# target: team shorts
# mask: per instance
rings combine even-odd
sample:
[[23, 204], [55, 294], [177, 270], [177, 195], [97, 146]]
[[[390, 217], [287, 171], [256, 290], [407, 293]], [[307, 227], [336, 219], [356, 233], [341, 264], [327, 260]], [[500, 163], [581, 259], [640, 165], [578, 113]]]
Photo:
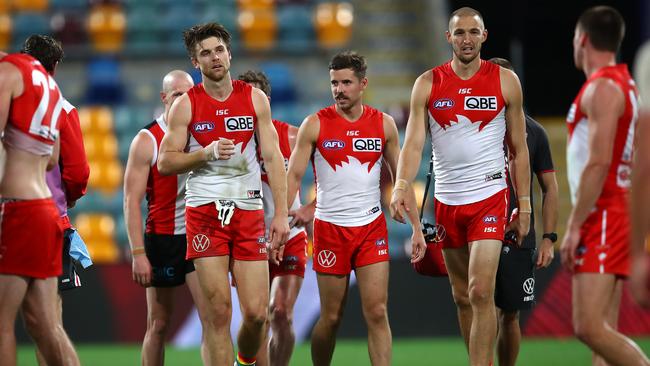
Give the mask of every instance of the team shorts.
[[501, 252], [499, 264], [496, 277], [495, 290], [495, 302], [496, 306], [505, 311], [510, 312], [529, 309], [535, 304], [535, 282], [536, 248], [521, 248], [513, 246], [504, 245]]
[[287, 241], [283, 254], [283, 259], [279, 265], [269, 262], [269, 272], [271, 281], [277, 276], [295, 275], [304, 278], [307, 256], [307, 234], [303, 231]]
[[58, 279], [58, 287], [59, 291], [64, 291], [76, 288], [81, 287], [81, 281], [77, 271], [76, 264], [70, 254], [70, 249], [74, 233], [75, 235], [75, 230], [71, 228], [66, 228], [63, 233], [62, 254], [62, 273]]
[[172, 287], [184, 284], [186, 274], [194, 271], [195, 269], [193, 262], [185, 259], [187, 248], [187, 239], [185, 234], [177, 235], [165, 235], [146, 233], [144, 239], [145, 253], [151, 265], [153, 274], [151, 284], [154, 287]]
[[0, 273], [23, 276], [41, 279], [58, 276], [62, 273], [62, 253], [63, 231], [60, 224], [58, 211], [52, 199], [20, 200], [0, 203]]
[[508, 197], [508, 190], [505, 189], [481, 201], [464, 205], [447, 205], [439, 201], [434, 199], [435, 213], [437, 226], [439, 231], [438, 235], [444, 248], [460, 248], [470, 242], [481, 240], [493, 240], [502, 241], [504, 237], [504, 232], [507, 221]]
[[194, 207], [186, 206], [186, 216], [187, 248], [186, 259], [190, 260], [196, 258], [228, 255], [237, 260], [268, 260], [264, 226], [264, 210], [243, 210], [235, 207], [229, 222], [224, 225], [219, 218], [215, 202], [205, 205]]
[[630, 224], [629, 215], [625, 207], [619, 208], [598, 208], [590, 214], [582, 226], [580, 234], [581, 238], [578, 248], [576, 249], [574, 267], [575, 273], [605, 273], [623, 277], [629, 276], [630, 264], [629, 240], [630, 236]]
[[389, 260], [389, 251], [388, 238], [385, 218], [382, 213], [372, 222], [362, 226], [354, 227], [339, 226], [319, 219], [314, 219], [314, 256], [313, 267], [316, 272], [329, 274], [346, 275], [350, 273], [351, 269]]

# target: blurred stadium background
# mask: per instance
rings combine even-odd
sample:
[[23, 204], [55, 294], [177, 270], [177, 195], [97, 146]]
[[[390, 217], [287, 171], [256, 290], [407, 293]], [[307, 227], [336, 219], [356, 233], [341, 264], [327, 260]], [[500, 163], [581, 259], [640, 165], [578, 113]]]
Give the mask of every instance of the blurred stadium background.
[[[562, 119], [585, 77], [573, 67], [571, 43], [576, 18], [585, 7], [605, 3], [617, 7], [627, 21], [627, 34], [619, 57], [642, 78], [650, 69], [647, 59], [635, 62], [636, 53], [650, 36], [650, 0], [606, 1], [527, 1], [507, 0], [496, 2], [445, 0], [93, 0], [0, 0], [0, 49], [15, 53], [29, 34], [49, 33], [63, 42], [66, 56], [55, 77], [68, 101], [78, 106], [91, 173], [88, 193], [69, 213], [88, 246], [96, 265], [82, 273], [83, 288], [64, 294], [64, 324], [80, 350], [83, 363], [91, 365], [138, 364], [138, 343], [143, 337], [146, 319], [144, 291], [132, 283], [128, 244], [122, 211], [122, 177], [130, 142], [137, 132], [162, 111], [159, 94], [162, 75], [175, 68], [188, 70], [198, 83], [201, 75], [191, 67], [182, 42], [182, 30], [198, 23], [214, 21], [224, 24], [233, 34], [233, 78], [251, 68], [264, 70], [271, 80], [273, 117], [299, 126], [304, 117], [331, 103], [327, 65], [332, 54], [343, 49], [354, 49], [368, 58], [370, 83], [364, 101], [395, 116], [403, 138], [411, 87], [416, 77], [426, 69], [447, 61], [451, 53], [443, 35], [451, 9], [471, 5], [483, 13], [489, 37], [482, 51], [483, 58], [504, 57], [511, 59], [523, 83], [527, 112], [543, 123], [550, 135], [560, 186], [560, 238], [570, 207], [565, 171], [565, 129]], [[409, 227], [388, 220], [392, 261], [389, 308], [395, 340], [395, 364], [465, 364], [465, 353], [457, 331], [454, 309], [447, 280], [418, 277], [411, 269], [405, 255], [410, 233]], [[538, 272], [538, 307], [521, 315], [526, 340], [522, 348], [521, 364], [581, 365], [590, 363], [586, 348], [567, 338], [571, 336], [570, 277], [558, 268], [557, 260], [550, 269]], [[194, 316], [189, 293], [180, 291], [170, 340], [183, 350], [169, 351], [168, 364], [199, 364]], [[352, 289], [334, 364], [368, 364], [364, 342], [365, 330], [357, 292]], [[641, 338], [650, 335], [650, 314], [635, 307], [625, 295], [619, 324], [624, 332]], [[317, 294], [313, 277], [306, 279], [300, 327], [303, 340], [307, 338], [317, 310]], [[33, 364], [32, 348], [27, 336], [20, 328], [20, 364]], [[292, 364], [309, 364], [308, 345], [298, 347]], [[307, 200], [313, 197], [312, 175], [309, 169], [302, 188]], [[416, 185], [422, 193], [428, 164], [424, 157]], [[650, 341], [643, 339], [640, 344], [649, 352]], [[645, 89], [649, 80], [638, 80]], [[383, 200], [389, 200], [388, 188]]]

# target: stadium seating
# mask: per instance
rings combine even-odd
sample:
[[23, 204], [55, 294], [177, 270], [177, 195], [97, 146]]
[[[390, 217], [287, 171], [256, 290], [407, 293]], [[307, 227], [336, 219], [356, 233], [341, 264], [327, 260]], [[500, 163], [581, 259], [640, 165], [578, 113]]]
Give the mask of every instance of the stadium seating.
[[341, 2], [343, 3], [321, 3], [316, 7], [315, 24], [319, 44], [323, 47], [328, 48], [340, 47], [349, 42], [352, 33], [353, 13], [353, 6], [349, 3]]
[[277, 19], [275, 10], [272, 6], [264, 7], [260, 7], [258, 3], [251, 1], [252, 5], [242, 5], [240, 2], [240, 9], [238, 17], [238, 23], [242, 41], [244, 46], [248, 49], [256, 51], [263, 50], [269, 50], [275, 45], [277, 34]]
[[13, 8], [15, 11], [38, 12], [45, 12], [48, 8], [48, 0], [13, 0], [12, 3]]
[[122, 50], [126, 27], [126, 17], [120, 5], [114, 4], [100, 4], [93, 6], [88, 17], [88, 31], [95, 50], [101, 53], [112, 53]]
[[34, 12], [19, 12], [12, 15], [13, 26], [12, 37], [13, 48], [16, 52], [21, 49], [26, 38], [33, 34], [50, 34], [51, 32], [48, 16], [46, 14]]
[[111, 263], [116, 262], [119, 258], [120, 252], [113, 238], [113, 233], [115, 229], [115, 222], [112, 216], [106, 214], [96, 213], [84, 213], [78, 215], [74, 221], [74, 225], [77, 229], [80, 235], [86, 243], [91, 257], [94, 263]]
[[0, 11], [0, 48], [5, 50], [9, 49], [11, 40], [12, 29], [12, 25], [13, 26], [11, 17], [6, 13]]

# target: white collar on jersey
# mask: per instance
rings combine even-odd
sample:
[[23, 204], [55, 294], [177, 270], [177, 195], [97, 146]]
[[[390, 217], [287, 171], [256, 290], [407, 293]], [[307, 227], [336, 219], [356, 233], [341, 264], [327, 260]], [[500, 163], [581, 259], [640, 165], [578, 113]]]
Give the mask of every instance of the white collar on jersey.
[[158, 117], [157, 116], [156, 121], [164, 132], [165, 132], [166, 134], [167, 130], [166, 122], [164, 118], [164, 113]]

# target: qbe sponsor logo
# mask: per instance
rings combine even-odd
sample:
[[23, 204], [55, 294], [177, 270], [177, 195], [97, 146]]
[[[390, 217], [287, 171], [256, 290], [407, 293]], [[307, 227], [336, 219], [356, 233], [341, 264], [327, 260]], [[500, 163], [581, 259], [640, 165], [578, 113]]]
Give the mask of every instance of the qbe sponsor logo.
[[448, 98], [440, 98], [433, 102], [433, 108], [437, 110], [446, 110], [452, 108], [455, 104], [453, 100]]
[[322, 250], [318, 253], [317, 258], [318, 262], [321, 266], [325, 268], [329, 268], [335, 265], [336, 261], [336, 256], [334, 252], [330, 250]]
[[254, 127], [253, 116], [233, 116], [224, 118], [225, 127], [227, 132], [253, 131]]
[[193, 237], [192, 242], [192, 246], [195, 251], [200, 253], [205, 251], [209, 248], [210, 244], [210, 240], [207, 235], [202, 234], [198, 234]]
[[382, 152], [382, 138], [353, 138], [353, 152]]
[[496, 96], [465, 96], [464, 103], [464, 110], [469, 110], [492, 111], [497, 111], [497, 100]]

